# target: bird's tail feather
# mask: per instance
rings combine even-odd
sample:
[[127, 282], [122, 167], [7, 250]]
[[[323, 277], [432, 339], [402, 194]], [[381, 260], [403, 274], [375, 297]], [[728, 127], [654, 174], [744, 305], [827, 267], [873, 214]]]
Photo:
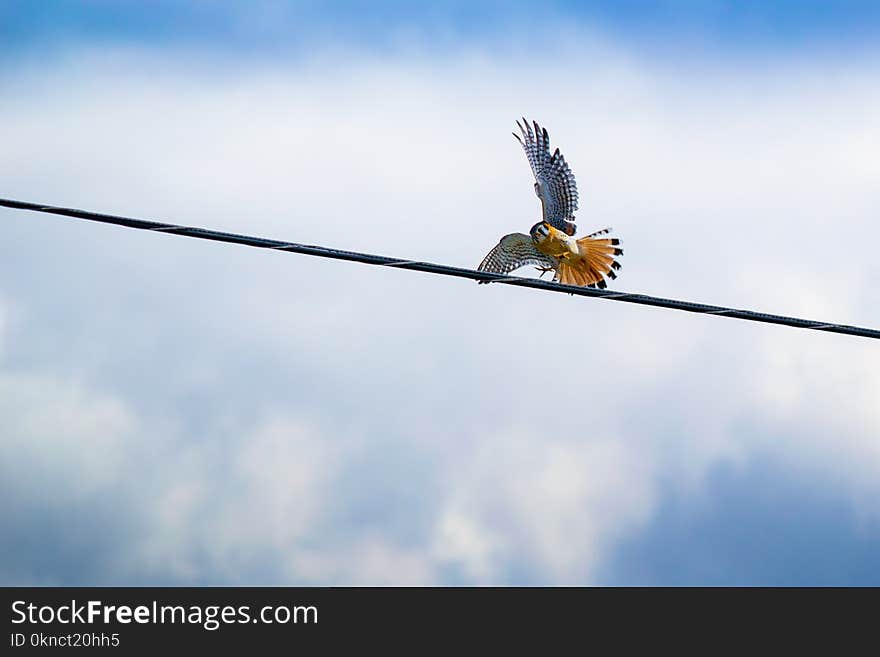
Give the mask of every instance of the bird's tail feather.
[[597, 238], [596, 235], [606, 234], [610, 229], [605, 229], [577, 240], [581, 258], [563, 261], [559, 268], [559, 281], [565, 284], [606, 288], [606, 277], [614, 280], [617, 276], [616, 271], [622, 267], [616, 257], [622, 255], [623, 251], [619, 246], [619, 240], [615, 238]]

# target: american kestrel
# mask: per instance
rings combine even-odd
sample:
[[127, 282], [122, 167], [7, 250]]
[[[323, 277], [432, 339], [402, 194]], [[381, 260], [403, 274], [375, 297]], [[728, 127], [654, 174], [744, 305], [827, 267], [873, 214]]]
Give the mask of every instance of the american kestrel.
[[605, 277], [615, 279], [621, 264], [614, 257], [622, 254], [618, 239], [602, 237], [611, 231], [608, 227], [579, 239], [575, 238], [574, 212], [578, 209], [578, 195], [575, 178], [558, 148], [550, 155], [548, 131], [534, 122], [531, 127], [524, 118], [522, 125], [517, 121], [522, 137], [513, 133], [524, 149], [535, 177], [534, 189], [542, 204], [543, 219], [532, 227], [529, 235], [515, 233], [504, 236], [479, 265], [479, 271], [507, 273], [526, 265], [536, 265], [543, 272], [554, 271], [554, 281], [572, 285], [606, 287]]

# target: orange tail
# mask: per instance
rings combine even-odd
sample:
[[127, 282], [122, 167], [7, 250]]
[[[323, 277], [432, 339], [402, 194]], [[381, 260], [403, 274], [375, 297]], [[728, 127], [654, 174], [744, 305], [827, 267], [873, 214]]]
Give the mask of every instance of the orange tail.
[[622, 267], [615, 257], [623, 254], [623, 250], [619, 246], [619, 240], [615, 238], [597, 238], [593, 236], [606, 233], [608, 228], [576, 241], [580, 251], [580, 257], [568, 259], [561, 263], [559, 269], [559, 281], [565, 284], [605, 288], [607, 284], [605, 278], [616, 279], [616, 271]]

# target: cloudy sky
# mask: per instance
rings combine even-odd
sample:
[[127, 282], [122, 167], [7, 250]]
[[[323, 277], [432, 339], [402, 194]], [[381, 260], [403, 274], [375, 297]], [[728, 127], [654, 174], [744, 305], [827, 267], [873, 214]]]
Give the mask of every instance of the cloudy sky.
[[[0, 580], [4, 584], [124, 585], [553, 584], [880, 584], [880, 344], [866, 340], [284, 254], [0, 209]], [[613, 226], [626, 248], [618, 289], [873, 327], [880, 327], [880, 47], [880, 8], [871, 2], [755, 2], [433, 3], [429, 10], [409, 3], [150, 3], [57, 1], [0, 4], [0, 196], [471, 267], [507, 232], [528, 230], [540, 213], [527, 162], [510, 132], [521, 114], [545, 124], [578, 176], [581, 231]]]

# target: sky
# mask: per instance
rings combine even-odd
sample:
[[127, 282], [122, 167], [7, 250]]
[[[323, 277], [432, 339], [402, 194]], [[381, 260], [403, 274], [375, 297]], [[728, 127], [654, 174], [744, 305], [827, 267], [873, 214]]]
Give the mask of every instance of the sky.
[[[879, 585], [880, 579], [880, 352], [874, 341], [313, 258], [0, 209], [0, 584], [22, 585]], [[880, 10], [870, 2], [710, 2], [398, 3], [192, 2], [190, 3], [0, 2], [0, 196], [473, 268], [506, 232], [526, 232], [540, 215], [526, 158], [510, 133], [523, 115], [546, 126], [579, 180], [581, 232], [612, 226], [625, 251], [615, 289], [870, 327], [880, 327], [880, 271], [875, 254], [880, 203]]]

